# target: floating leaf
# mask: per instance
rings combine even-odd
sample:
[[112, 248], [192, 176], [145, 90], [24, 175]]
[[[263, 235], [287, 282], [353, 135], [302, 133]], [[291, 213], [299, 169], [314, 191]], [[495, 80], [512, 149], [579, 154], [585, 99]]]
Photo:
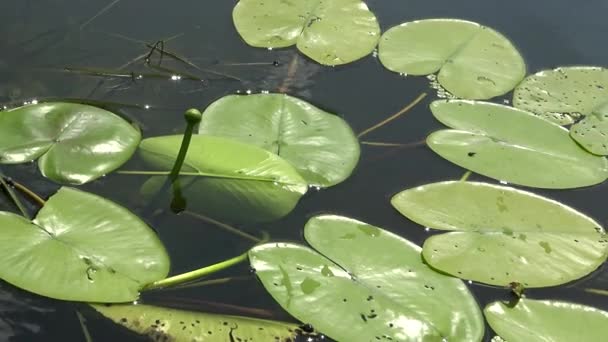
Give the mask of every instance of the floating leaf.
[[74, 189], [63, 187], [49, 199], [32, 222], [20, 216], [6, 212], [0, 212], [0, 278], [18, 287], [40, 295], [63, 300], [95, 302], [125, 302], [137, 299], [141, 288], [147, 284], [164, 278], [169, 270], [169, 260], [164, 248], [154, 232], [141, 220], [124, 208], [101, 197]]
[[252, 318], [187, 311], [144, 305], [92, 305], [94, 309], [115, 322], [135, 332], [146, 336], [155, 341], [295, 341], [296, 337], [305, 334], [294, 324], [258, 319]]
[[287, 47], [296, 44], [300, 51], [317, 62], [326, 65], [334, 65], [345, 64], [359, 59], [371, 53], [376, 46], [380, 35], [379, 25], [374, 15], [363, 1], [357, 0], [300, 0], [296, 1], [276, 0], [242, 0], [234, 7], [233, 18], [236, 29], [241, 36], [249, 45], [257, 47], [276, 48]]
[[468, 99], [487, 99], [504, 94], [512, 90], [525, 76], [526, 68], [523, 58], [509, 40], [496, 31], [473, 22], [454, 19], [429, 19], [404, 23], [390, 29], [382, 35], [379, 45], [379, 58], [383, 65], [391, 71], [415, 75], [426, 75], [438, 72], [438, 82], [455, 96]]
[[[201, 212], [217, 218], [243, 222], [270, 221], [275, 220], [286, 215], [291, 211], [308, 188], [307, 183], [289, 163], [275, 154], [252, 145], [246, 144], [220, 137], [194, 135], [183, 165], [180, 180], [183, 195], [188, 202], [188, 209]], [[182, 135], [174, 135], [144, 139], [140, 145], [141, 156], [149, 163], [162, 170], [171, 170], [182, 141]], [[165, 181], [167, 177], [157, 176], [151, 178], [144, 186], [143, 192], [149, 196], [157, 192]]]
[[23, 163], [37, 159], [40, 170], [44, 176], [59, 183], [82, 184], [96, 179], [118, 168], [132, 156], [141, 138], [140, 132], [127, 122], [115, 114], [99, 108], [75, 103], [42, 103], [22, 107], [0, 113], [0, 163], [9, 164]]
[[226, 137], [263, 148], [280, 156], [292, 164], [311, 186], [331, 186], [341, 182], [350, 176], [359, 159], [360, 150], [358, 141], [348, 124], [339, 117], [321, 110], [302, 100], [284, 94], [259, 94], [244, 96], [232, 95], [224, 97], [210, 105], [205, 111], [200, 126], [199, 133]]
[[451, 181], [425, 185], [404, 191], [394, 196], [391, 202], [396, 209], [409, 219], [425, 227], [456, 232], [431, 236], [423, 245], [423, 256], [432, 267], [452, 275], [493, 285], [506, 286], [513, 282], [521, 283], [526, 287], [540, 287], [558, 285], [580, 278], [592, 272], [604, 262], [608, 254], [608, 242], [600, 225], [592, 219], [563, 204], [523, 191], [508, 187], [473, 182]]
[[454, 101], [436, 101], [431, 104], [431, 109], [435, 117], [444, 124], [455, 129], [435, 131], [426, 139], [430, 148], [444, 158], [460, 166], [483, 175], [499, 180], [532, 187], [561, 189], [588, 186], [603, 182], [608, 176], [608, 164], [607, 159], [589, 154], [569, 138], [567, 130], [557, 125], [525, 111], [506, 106], [484, 102], [458, 100]]
[[312, 218], [305, 226], [305, 238], [315, 250], [300, 245], [288, 243], [270, 243], [255, 247], [249, 252], [251, 265], [267, 290], [281, 306], [300, 321], [310, 323], [319, 331], [338, 341], [372, 341], [377, 339], [399, 341], [421, 340], [480, 341], [483, 335], [483, 322], [480, 311], [474, 299], [462, 281], [436, 272], [422, 262], [419, 247], [400, 237], [381, 229], [349, 218], [325, 215]]
[[514, 106], [533, 112], [552, 121], [562, 124], [571, 124], [576, 122], [581, 116], [585, 116], [582, 120], [574, 125], [571, 130], [571, 136], [585, 148], [592, 153], [600, 155], [608, 155], [608, 103], [608, 70], [603, 68], [578, 66], [579, 67], [563, 67], [550, 70], [544, 70], [528, 77], [515, 89], [513, 101]]
[[488, 322], [494, 331], [507, 341], [511, 342], [526, 341], [537, 341], [541, 336], [543, 341], [549, 342], [592, 341], [600, 341], [605, 340], [608, 330], [608, 312], [591, 307], [578, 304], [549, 300], [542, 301], [523, 298], [513, 308], [501, 302], [493, 302], [485, 308], [484, 312]]

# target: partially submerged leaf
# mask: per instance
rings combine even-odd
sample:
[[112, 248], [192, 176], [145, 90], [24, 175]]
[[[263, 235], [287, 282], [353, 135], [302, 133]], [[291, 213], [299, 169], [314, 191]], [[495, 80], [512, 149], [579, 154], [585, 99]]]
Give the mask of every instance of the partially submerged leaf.
[[169, 259], [162, 244], [154, 232], [142, 221], [126, 209], [100, 197], [71, 188], [64, 187], [49, 199], [32, 222], [12, 213], [0, 212], [0, 278], [20, 288], [40, 295], [63, 300], [95, 302], [128, 302], [138, 298], [140, 289], [147, 284], [165, 278], [169, 270]]
[[359, 59], [371, 53], [376, 46], [380, 35], [380, 28], [375, 16], [362, 0], [300, 0], [296, 1], [274, 0], [241, 0], [236, 5], [233, 12], [234, 25], [241, 36], [249, 45], [257, 47], [276, 48], [287, 47], [296, 44], [300, 51], [317, 62], [326, 65], [336, 65], [348, 63]]
[[130, 124], [118, 116], [100, 108], [74, 103], [42, 103], [22, 107], [7, 111], [0, 112], [0, 163], [9, 164], [22, 163], [38, 159], [39, 168], [44, 176], [58, 183], [81, 184], [94, 180], [116, 169], [126, 162], [134, 153], [141, 138], [140, 132]]
[[608, 242], [603, 229], [596, 221], [565, 205], [527, 192], [508, 187], [473, 182], [451, 181], [425, 185], [404, 191], [394, 196], [391, 202], [398, 211], [411, 220], [425, 227], [455, 232], [430, 237], [423, 245], [423, 257], [433, 267], [452, 275], [493, 285], [506, 286], [513, 282], [521, 283], [526, 287], [539, 287], [559, 285], [582, 277], [594, 271], [605, 261], [608, 254]]
[[[272, 221], [287, 215], [295, 206], [308, 187], [307, 183], [289, 163], [275, 154], [252, 145], [220, 137], [193, 135], [180, 178], [183, 195], [187, 201], [188, 209], [221, 219], [242, 222]], [[145, 161], [160, 170], [170, 170], [175, 160], [182, 141], [182, 135], [173, 135], [150, 138], [143, 140], [140, 146], [140, 152]], [[149, 197], [157, 192], [165, 182], [166, 177], [154, 176], [144, 185], [143, 192]]]
[[608, 312], [603, 311], [596, 308], [573, 303], [550, 300], [535, 300], [523, 298], [513, 307], [501, 302], [495, 302], [490, 304], [484, 309], [484, 313], [492, 329], [505, 340], [511, 342], [524, 342], [541, 340], [545, 342], [597, 341], [605, 340], [608, 333]]
[[434, 132], [426, 139], [430, 148], [444, 158], [458, 165], [480, 174], [502, 181], [533, 187], [560, 189], [589, 186], [603, 182], [608, 176], [608, 161], [604, 158], [589, 154], [568, 136], [568, 130], [528, 112], [507, 106], [484, 102], [457, 100], [436, 101], [431, 104], [431, 110], [437, 119], [453, 129]]
[[516, 48], [507, 38], [490, 28], [468, 21], [453, 19], [428, 19], [404, 23], [388, 30], [382, 35], [379, 45], [379, 57], [383, 65], [391, 71], [415, 75], [426, 75], [438, 72], [438, 81], [447, 90], [455, 96], [468, 99], [487, 99], [510, 92], [524, 77], [527, 70], [524, 61]]
[[[608, 69], [597, 67], [577, 66], [575, 67], [562, 67], [551, 70], [544, 70], [528, 77], [515, 89], [513, 101], [514, 106], [533, 112], [560, 124], [570, 124], [575, 123], [571, 129], [571, 136], [591, 153], [608, 156]], [[580, 122], [574, 123], [582, 116], [584, 116]]]
[[283, 94], [258, 94], [246, 96], [229, 95], [213, 103], [205, 110], [199, 130], [200, 134], [221, 136], [257, 146], [277, 154], [292, 164], [310, 185], [326, 187], [342, 182], [351, 174], [358, 161], [360, 152], [359, 143], [349, 125], [339, 117], [321, 110], [302, 100]]
[[146, 305], [138, 305], [125, 304], [121, 305], [92, 305], [94, 309], [115, 322], [135, 332], [148, 337], [155, 341], [269, 341], [295, 341], [296, 337], [305, 334], [295, 324], [243, 317], [226, 315], [212, 314], [158, 307]]
[[377, 339], [399, 341], [444, 340], [480, 341], [483, 336], [483, 321], [477, 304], [463, 282], [458, 279], [435, 272], [422, 262], [419, 247], [400, 237], [379, 228], [345, 217], [325, 215], [312, 218], [305, 226], [305, 238], [314, 249], [291, 243], [269, 243], [255, 247], [249, 252], [251, 265], [267, 290], [281, 306], [300, 321], [310, 323], [319, 331], [338, 341], [372, 341]]

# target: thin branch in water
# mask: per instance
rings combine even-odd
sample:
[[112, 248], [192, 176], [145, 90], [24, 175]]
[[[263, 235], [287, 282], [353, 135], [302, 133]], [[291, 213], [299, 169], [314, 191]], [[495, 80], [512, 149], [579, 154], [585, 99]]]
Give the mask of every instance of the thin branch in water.
[[252, 316], [270, 319], [275, 318], [279, 315], [277, 314], [265, 309], [247, 307], [224, 303], [195, 299], [172, 296], [163, 299], [168, 301], [169, 304], [177, 304], [181, 306], [185, 305], [190, 306], [195, 306], [191, 309], [196, 309], [200, 310], [201, 306], [211, 307], [217, 310], [234, 312], [239, 315]]
[[116, 5], [117, 3], [121, 1], [122, 0], [115, 0], [109, 4], [96, 13], [96, 14], [85, 22], [80, 26], [80, 30], [82, 30], [93, 21]]
[[374, 142], [370, 141], [362, 141], [360, 142], [363, 146], [364, 145], [379, 147], [397, 147], [401, 148], [416, 147], [423, 146], [426, 144], [426, 140], [423, 140], [415, 142], [403, 144], [401, 143]]
[[26, 208], [17, 195], [10, 186], [5, 179], [4, 175], [0, 174], [0, 185], [4, 188], [7, 193], [24, 217], [31, 220], [33, 218], [32, 217], [28, 212]]
[[196, 213], [189, 211], [184, 211], [183, 214], [187, 215], [194, 218], [204, 221], [204, 222], [212, 224], [229, 232], [251, 241], [255, 243], [260, 243], [264, 240], [244, 232], [232, 226], [213, 219], [204, 215]]
[[46, 204], [46, 201], [39, 196], [35, 193], [23, 185], [11, 179], [7, 179], [7, 183], [15, 188], [29, 197], [39, 205], [42, 207]]
[[219, 66], [278, 66], [278, 62], [274, 61], [276, 62], [254, 62], [234, 63], [219, 63], [215, 65]]
[[357, 135], [358, 139], [373, 131], [385, 125], [398, 118], [402, 115], [406, 113], [414, 107], [424, 99], [428, 94], [426, 93], [422, 93], [415, 99], [410, 103], [398, 112], [388, 118], [373, 126], [366, 129]]
[[86, 324], [86, 320], [82, 314], [77, 310], [75, 311], [79, 321], [81, 327], [83, 332], [84, 337], [86, 342], [93, 342], [93, 340]]
[[158, 51], [160, 55], [158, 63], [159, 67], [162, 63], [162, 61], [164, 54], [164, 41], [160, 40], [153, 45], [146, 44], [150, 49], [149, 53], [148, 54], [145, 58], [145, 62], [147, 65], [151, 63], [151, 58], [154, 52]]

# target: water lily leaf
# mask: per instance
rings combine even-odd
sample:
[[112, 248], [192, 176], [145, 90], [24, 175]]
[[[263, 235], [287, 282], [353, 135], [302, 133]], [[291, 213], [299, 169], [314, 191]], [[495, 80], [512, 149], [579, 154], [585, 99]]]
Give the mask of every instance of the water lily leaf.
[[392, 198], [392, 204], [398, 211], [411, 220], [426, 227], [456, 232], [433, 236], [426, 240], [423, 247], [423, 257], [433, 267], [452, 275], [493, 285], [506, 286], [513, 282], [521, 283], [526, 287], [540, 287], [558, 285], [580, 278], [592, 272], [604, 262], [608, 254], [608, 241], [605, 237], [603, 228], [594, 220], [561, 203], [527, 192], [508, 187], [473, 182], [451, 181], [430, 184], [403, 191]]
[[[307, 192], [308, 184], [288, 162], [275, 154], [255, 146], [220, 137], [194, 135], [184, 162], [180, 179], [183, 195], [188, 202], [188, 209], [206, 214], [219, 219], [242, 222], [272, 221], [287, 215], [295, 206], [303, 194]], [[181, 134], [144, 139], [140, 145], [140, 153], [146, 162], [161, 170], [170, 170], [178, 153], [182, 140]], [[151, 178], [144, 186], [142, 190], [146, 196], [156, 193], [162, 186], [167, 177], [157, 176]]]
[[249, 45], [257, 47], [276, 48], [287, 47], [296, 44], [300, 51], [317, 62], [326, 65], [336, 65], [345, 64], [359, 59], [371, 53], [376, 46], [380, 35], [380, 28], [375, 16], [362, 0], [300, 0], [296, 1], [288, 0], [240, 0], [234, 9], [233, 14], [234, 25], [241, 36]]
[[513, 101], [514, 106], [533, 112], [559, 124], [571, 124], [576, 122], [581, 116], [585, 116], [582, 120], [574, 125], [571, 130], [571, 136], [591, 153], [602, 155], [608, 155], [608, 124], [604, 122], [608, 121], [608, 70], [603, 68], [582, 66], [575, 67], [562, 67], [551, 70], [544, 70], [528, 77], [515, 89]]
[[38, 166], [44, 176], [58, 183], [81, 184], [94, 180], [116, 169], [126, 162], [134, 153], [141, 138], [140, 132], [117, 115], [97, 107], [72, 103], [42, 103], [22, 107], [0, 113], [0, 163], [9, 164], [22, 163], [38, 159]]
[[92, 305], [94, 309], [115, 322], [137, 333], [148, 336], [155, 341], [295, 341], [296, 337], [306, 335], [297, 326], [293, 324], [252, 318], [187, 311], [144, 305], [118, 304], [120, 305]]
[[95, 302], [127, 302], [137, 299], [141, 288], [147, 284], [165, 278], [169, 270], [169, 259], [161, 242], [148, 226], [125, 208], [98, 196], [71, 188], [63, 187], [49, 199], [33, 221], [8, 212], [0, 212], [0, 278], [18, 287], [40, 295], [63, 300]]
[[277, 154], [292, 164], [310, 185], [326, 187], [340, 183], [350, 176], [358, 161], [360, 153], [359, 143], [349, 125], [339, 117], [321, 110], [302, 100], [284, 94], [258, 94], [245, 96], [232, 95], [224, 97], [210, 105], [205, 111], [198, 133], [226, 137], [257, 146]]
[[251, 265], [267, 290], [282, 307], [300, 321], [310, 323], [319, 331], [338, 341], [372, 341], [377, 339], [399, 341], [439, 341], [443, 339], [451, 341], [480, 341], [483, 336], [484, 326], [480, 311], [474, 299], [462, 281], [436, 272], [422, 262], [419, 247], [400, 237], [384, 230], [346, 217], [325, 215], [312, 218], [305, 226], [305, 238], [314, 249], [291, 243], [270, 243], [255, 247], [249, 253]]
[[431, 104], [431, 109], [435, 117], [444, 124], [455, 129], [433, 132], [426, 140], [430, 148], [444, 158], [460, 166], [489, 177], [499, 180], [532, 187], [561, 189], [589, 186], [603, 182], [608, 176], [608, 163], [606, 159], [588, 153], [568, 136], [568, 130], [528, 112], [507, 106], [484, 102], [458, 100], [456, 101], [436, 101]]
[[404, 23], [390, 29], [383, 34], [379, 44], [379, 58], [383, 65], [391, 71], [415, 75], [426, 75], [438, 72], [438, 81], [444, 88], [457, 97], [469, 99], [487, 99], [510, 92], [524, 78], [526, 71], [524, 60], [516, 48], [507, 38], [490, 28], [468, 21], [453, 19], [428, 19]]
[[491, 303], [485, 308], [484, 312], [488, 322], [494, 331], [507, 341], [511, 342], [538, 341], [540, 336], [542, 341], [549, 342], [594, 341], [601, 341], [606, 338], [608, 322], [608, 312], [591, 307], [572, 303], [549, 300], [535, 300], [522, 298], [513, 308], [501, 302]]

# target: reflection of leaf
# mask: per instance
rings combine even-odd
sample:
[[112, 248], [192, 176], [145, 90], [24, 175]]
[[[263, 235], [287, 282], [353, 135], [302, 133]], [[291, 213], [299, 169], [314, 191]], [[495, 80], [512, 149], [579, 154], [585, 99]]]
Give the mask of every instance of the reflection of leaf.
[[38, 159], [39, 168], [44, 176], [54, 181], [62, 183], [81, 184], [94, 180], [116, 169], [129, 159], [134, 152], [140, 140], [140, 132], [123, 119], [108, 111], [92, 106], [70, 103], [43, 103], [35, 105], [30, 105], [0, 113], [0, 163], [16, 164]]
[[310, 323], [321, 332], [336, 340], [343, 341], [373, 341], [377, 339], [399, 341], [421, 340], [478, 341], [482, 339], [484, 327], [480, 311], [475, 301], [462, 281], [436, 272], [423, 263], [420, 256], [420, 247], [391, 233], [355, 220], [338, 216], [316, 216], [305, 225], [305, 238], [315, 250], [300, 245], [288, 243], [271, 243], [255, 247], [250, 252], [250, 262], [266, 289], [281, 306], [300, 321]]
[[525, 298], [518, 301], [517, 306], [511, 307], [503, 303], [495, 302], [490, 304], [485, 308], [484, 312], [489, 324], [496, 333], [509, 342], [528, 341], [538, 341], [541, 336], [543, 341], [551, 342], [590, 341], [601, 341], [606, 339], [606, 335], [608, 323], [608, 312], [591, 307], [578, 304], [549, 300], [540, 301]]
[[494, 179], [527, 186], [543, 188], [574, 188], [602, 183], [608, 176], [608, 162], [603, 158], [589, 154], [571, 139], [566, 129], [525, 111], [506, 106], [483, 102], [457, 100], [459, 101], [436, 101], [432, 103], [431, 110], [437, 119], [453, 129], [434, 132], [426, 139], [430, 148], [444, 158], [460, 166]]
[[[198, 211], [220, 219], [243, 222], [271, 221], [287, 215], [295, 206], [308, 187], [305, 181], [290, 164], [278, 156], [255, 146], [219, 137], [193, 135], [180, 178], [183, 196], [187, 199], [188, 210]], [[171, 169], [182, 141], [181, 135], [150, 138], [143, 140], [140, 146], [141, 156], [151, 165], [162, 170]], [[153, 177], [144, 185], [143, 192], [148, 195], [154, 194], [163, 184], [167, 177]]]
[[152, 230], [138, 218], [124, 208], [95, 195], [64, 187], [48, 200], [33, 222], [11, 213], [0, 212], [0, 278], [18, 287], [37, 294], [62, 300], [100, 302], [122, 302], [138, 299], [139, 291], [144, 285], [165, 278], [169, 269], [169, 260], [162, 244]]
[[234, 24], [241, 37], [250, 45], [257, 47], [277, 48], [290, 46], [296, 44], [300, 51], [317, 62], [327, 65], [336, 65], [348, 63], [361, 58], [371, 53], [375, 47], [380, 35], [380, 29], [375, 16], [361, 0], [300, 0], [296, 1], [274, 0], [241, 0], [235, 7], [233, 13]]
[[433, 267], [449, 274], [494, 285], [506, 286], [512, 282], [518, 282], [527, 287], [540, 287], [558, 285], [583, 277], [593, 271], [606, 260], [608, 252], [608, 241], [603, 237], [604, 231], [599, 224], [590, 218], [560, 203], [526, 192], [512, 188], [481, 183], [454, 181], [426, 185], [401, 192], [392, 199], [393, 206], [405, 216], [422, 226], [436, 229], [455, 231], [447, 234], [431, 236], [423, 246], [424, 259]]
[[229, 95], [210, 105], [203, 114], [203, 120], [200, 125], [199, 133], [226, 137], [257, 146], [277, 154], [293, 165], [309, 184], [319, 186], [331, 186], [345, 180], [356, 166], [360, 153], [358, 141], [348, 124], [337, 116], [323, 111], [302, 100], [284, 94], [260, 94], [244, 96]]
[[510, 91], [525, 77], [526, 69], [523, 58], [509, 40], [496, 31], [472, 22], [453, 19], [429, 19], [405, 23], [390, 29], [381, 36], [379, 47], [379, 57], [383, 65], [391, 71], [415, 75], [426, 75], [438, 72], [439, 83], [455, 96], [468, 99], [486, 99], [501, 95]]
[[515, 90], [513, 101], [514, 106], [533, 112], [560, 124], [573, 124], [581, 115], [586, 117], [574, 125], [571, 130], [571, 136], [587, 150], [597, 155], [608, 155], [608, 69], [596, 67], [562, 67], [557, 69], [541, 71], [526, 78]]
[[115, 322], [137, 333], [148, 336], [155, 341], [270, 341], [295, 341], [297, 336], [301, 336], [303, 332], [294, 324], [244, 317], [203, 313], [150, 306], [146, 305], [92, 305], [94, 309]]

